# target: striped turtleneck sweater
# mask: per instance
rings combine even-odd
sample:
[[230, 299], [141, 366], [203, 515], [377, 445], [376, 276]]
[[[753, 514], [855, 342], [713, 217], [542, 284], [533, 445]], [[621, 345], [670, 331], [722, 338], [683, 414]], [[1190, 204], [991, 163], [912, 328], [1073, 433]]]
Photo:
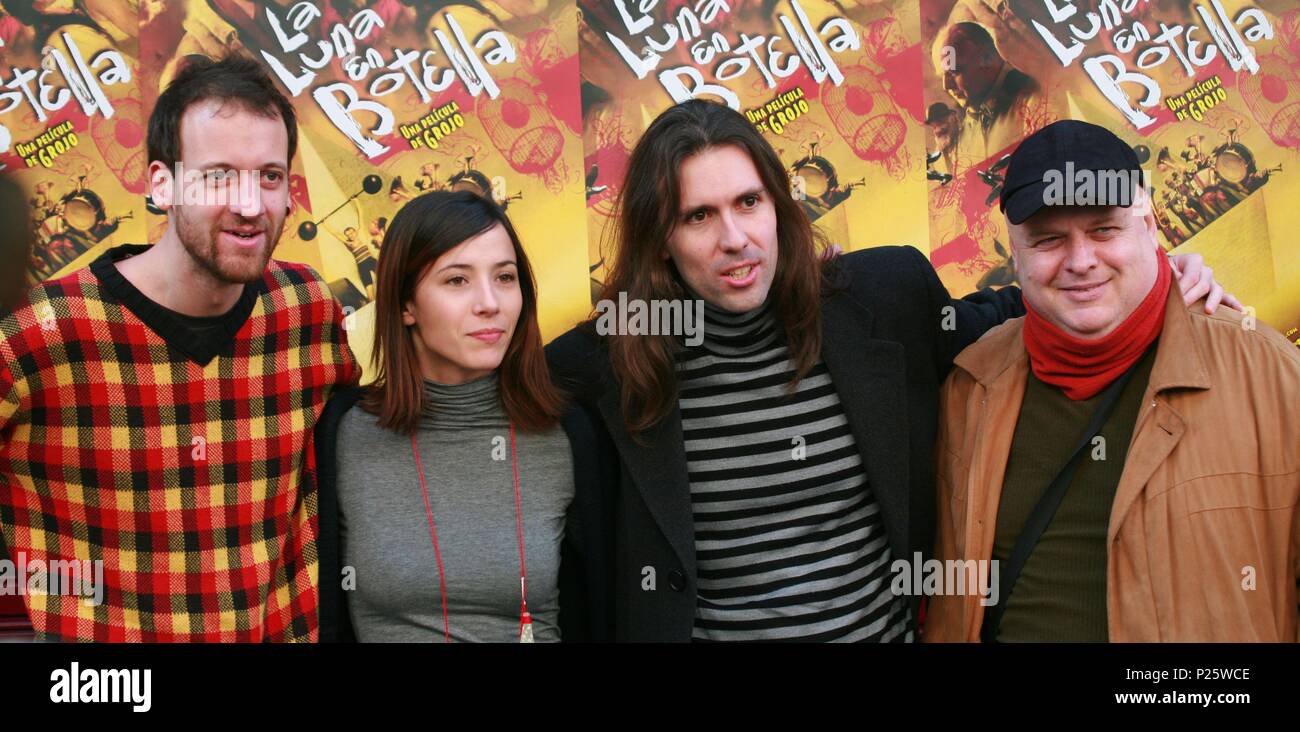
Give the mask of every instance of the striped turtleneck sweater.
[[705, 305], [704, 342], [679, 354], [680, 404], [694, 519], [698, 575], [698, 603], [693, 636], [696, 641], [790, 640], [795, 641], [911, 641], [906, 599], [890, 592], [890, 550], [879, 506], [868, 483], [862, 459], [829, 372], [820, 359], [792, 394], [786, 389], [795, 372], [781, 329], [767, 306], [746, 314], [733, 314]]

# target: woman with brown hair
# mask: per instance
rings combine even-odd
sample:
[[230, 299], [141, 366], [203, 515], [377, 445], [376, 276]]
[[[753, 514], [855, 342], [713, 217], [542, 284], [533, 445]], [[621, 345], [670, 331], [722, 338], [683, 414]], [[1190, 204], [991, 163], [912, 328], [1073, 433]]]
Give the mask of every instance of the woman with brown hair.
[[537, 289], [528, 259], [508, 218], [495, 203], [466, 192], [436, 191], [414, 198], [393, 219], [381, 246], [375, 303], [375, 383], [364, 389], [342, 393], [329, 403], [317, 429], [316, 455], [321, 501], [321, 637], [323, 641], [560, 641], [603, 638], [602, 525], [597, 500], [613, 469], [605, 470], [592, 421], [580, 408], [570, 408], [548, 373], [537, 318]]

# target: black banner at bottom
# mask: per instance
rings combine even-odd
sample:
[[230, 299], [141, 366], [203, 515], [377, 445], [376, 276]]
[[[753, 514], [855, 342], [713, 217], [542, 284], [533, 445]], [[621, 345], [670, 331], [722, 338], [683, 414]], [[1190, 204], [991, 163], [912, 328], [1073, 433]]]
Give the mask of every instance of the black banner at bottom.
[[0, 647], [0, 695], [7, 708], [57, 719], [65, 715], [126, 715], [202, 722], [217, 714], [305, 717], [362, 712], [382, 723], [387, 713], [437, 709], [487, 712], [490, 716], [572, 711], [568, 705], [633, 712], [645, 706], [660, 710], [664, 702], [684, 713], [702, 703], [701, 715], [787, 714], [825, 720], [821, 713], [877, 706], [920, 721], [960, 710], [1046, 706], [1061, 711], [1146, 709], [1255, 712], [1292, 706], [1297, 696], [1298, 647], [1274, 645], [952, 646], [920, 645], [876, 646], [757, 645], [672, 647], [639, 645], [461, 646], [443, 648], [412, 645], [290, 646], [197, 646], [6, 644]]

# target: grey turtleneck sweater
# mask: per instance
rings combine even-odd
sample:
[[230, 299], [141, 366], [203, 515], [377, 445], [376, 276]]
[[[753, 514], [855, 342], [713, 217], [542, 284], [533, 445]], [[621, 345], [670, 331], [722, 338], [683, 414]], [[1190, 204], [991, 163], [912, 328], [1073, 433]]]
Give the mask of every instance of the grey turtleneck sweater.
[[[508, 422], [500, 403], [496, 374], [451, 387], [425, 381], [426, 408], [416, 437], [445, 576], [447, 615], [452, 640], [460, 642], [518, 642], [521, 600], [519, 543]], [[443, 614], [438, 571], [428, 517], [409, 435], [381, 429], [375, 417], [357, 406], [342, 418], [338, 435], [340, 528], [344, 567], [355, 569], [356, 589], [347, 593], [351, 621], [360, 642], [426, 642], [443, 640]], [[515, 432], [522, 511], [528, 599], [536, 641], [558, 641], [558, 572], [566, 512], [574, 496], [574, 480], [571, 449], [565, 433], [559, 427], [540, 433]]]

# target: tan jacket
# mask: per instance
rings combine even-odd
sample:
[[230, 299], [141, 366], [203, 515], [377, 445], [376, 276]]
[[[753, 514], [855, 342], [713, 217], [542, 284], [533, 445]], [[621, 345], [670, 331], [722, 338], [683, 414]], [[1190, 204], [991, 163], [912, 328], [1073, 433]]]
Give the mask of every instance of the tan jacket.
[[[1300, 351], [1263, 324], [1247, 329], [1243, 314], [1223, 308], [1208, 317], [1199, 305], [1189, 311], [1172, 287], [1157, 352], [1111, 512], [1108, 533], [1107, 601], [1109, 638], [1115, 642], [1300, 641], [1296, 584], [1300, 575]], [[999, 326], [960, 354], [941, 394], [939, 434], [936, 446], [938, 498], [937, 559], [991, 559], [1000, 494], [1029, 368], [1020, 318]], [[978, 641], [984, 609], [977, 594], [931, 596], [924, 632], [925, 641]]]

